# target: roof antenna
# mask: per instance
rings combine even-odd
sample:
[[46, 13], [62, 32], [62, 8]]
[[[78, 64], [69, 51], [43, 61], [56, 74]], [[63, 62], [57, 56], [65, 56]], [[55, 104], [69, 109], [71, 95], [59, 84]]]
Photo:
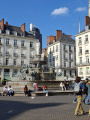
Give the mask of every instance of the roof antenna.
[[88, 15], [90, 18], [90, 0], [89, 1], [89, 8]]
[[80, 18], [79, 20], [79, 34], [80, 32]]

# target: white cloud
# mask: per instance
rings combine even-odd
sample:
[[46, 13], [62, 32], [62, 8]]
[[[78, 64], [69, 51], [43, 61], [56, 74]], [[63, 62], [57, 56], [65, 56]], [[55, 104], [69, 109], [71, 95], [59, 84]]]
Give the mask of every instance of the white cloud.
[[58, 9], [54, 9], [52, 13], [50, 14], [52, 15], [56, 15], [67, 14], [69, 10], [67, 9], [69, 8], [63, 7], [62, 9], [62, 7]]
[[86, 7], [79, 7], [78, 9], [77, 7], [75, 11], [80, 12], [86, 11]]

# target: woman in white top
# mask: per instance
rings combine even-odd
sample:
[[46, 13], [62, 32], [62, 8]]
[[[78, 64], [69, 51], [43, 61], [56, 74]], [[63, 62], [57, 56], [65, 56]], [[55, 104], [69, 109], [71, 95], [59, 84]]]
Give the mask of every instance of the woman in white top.
[[60, 86], [62, 89], [63, 90], [65, 90], [65, 86], [63, 82], [62, 83], [61, 81]]

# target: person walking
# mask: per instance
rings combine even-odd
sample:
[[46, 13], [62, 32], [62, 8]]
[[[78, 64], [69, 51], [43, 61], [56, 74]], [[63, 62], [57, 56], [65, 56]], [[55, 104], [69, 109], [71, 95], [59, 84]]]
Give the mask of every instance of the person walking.
[[88, 79], [87, 77], [84, 83], [83, 82], [84, 86], [84, 90], [85, 98], [84, 97], [83, 101], [85, 105], [85, 100], [88, 94], [88, 87], [85, 85], [88, 83]]
[[81, 78], [80, 77], [76, 77], [75, 84], [74, 85], [74, 89], [77, 100], [77, 106], [75, 110], [75, 115], [77, 116], [80, 108], [81, 114], [82, 116], [84, 113], [82, 105], [82, 94], [84, 90], [84, 86], [83, 83], [79, 82], [81, 81]]
[[88, 94], [85, 100], [85, 104], [89, 105], [90, 103], [89, 99], [90, 101], [90, 83], [89, 81], [86, 85], [86, 86], [88, 89]]

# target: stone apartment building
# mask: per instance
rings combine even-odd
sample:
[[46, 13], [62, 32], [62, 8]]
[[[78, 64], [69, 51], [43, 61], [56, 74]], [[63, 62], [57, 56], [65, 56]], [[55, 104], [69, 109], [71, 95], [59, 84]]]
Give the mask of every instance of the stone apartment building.
[[73, 40], [71, 35], [67, 35], [60, 30], [57, 30], [56, 32], [56, 36], [48, 36], [47, 39], [47, 44], [48, 60], [48, 66], [49, 70], [51, 68], [56, 71], [58, 78], [58, 80], [72, 80], [70, 79], [75, 78], [76, 74], [76, 69], [75, 65], [76, 57], [76, 53], [75, 40]]
[[75, 34], [76, 46], [76, 63], [78, 70], [78, 76], [79, 76], [83, 79], [81, 80], [86, 80], [84, 79], [89, 78], [90, 80], [90, 0], [89, 1], [89, 11], [88, 16], [85, 16], [85, 29], [81, 31], [80, 30], [80, 26], [79, 28], [79, 32], [76, 36]]
[[28, 33], [25, 29], [25, 23], [21, 25], [21, 27], [9, 25], [8, 22], [4, 23], [4, 19], [3, 18], [0, 22], [0, 81], [1, 79], [5, 79], [8, 80], [13, 78], [11, 77], [13, 77], [19, 72], [21, 68], [24, 64], [28, 66], [29, 66], [30, 62], [30, 60], [34, 59], [34, 57], [36, 54], [40, 54], [42, 49], [42, 36], [38, 28], [37, 28], [31, 24], [30, 25], [30, 29]]

